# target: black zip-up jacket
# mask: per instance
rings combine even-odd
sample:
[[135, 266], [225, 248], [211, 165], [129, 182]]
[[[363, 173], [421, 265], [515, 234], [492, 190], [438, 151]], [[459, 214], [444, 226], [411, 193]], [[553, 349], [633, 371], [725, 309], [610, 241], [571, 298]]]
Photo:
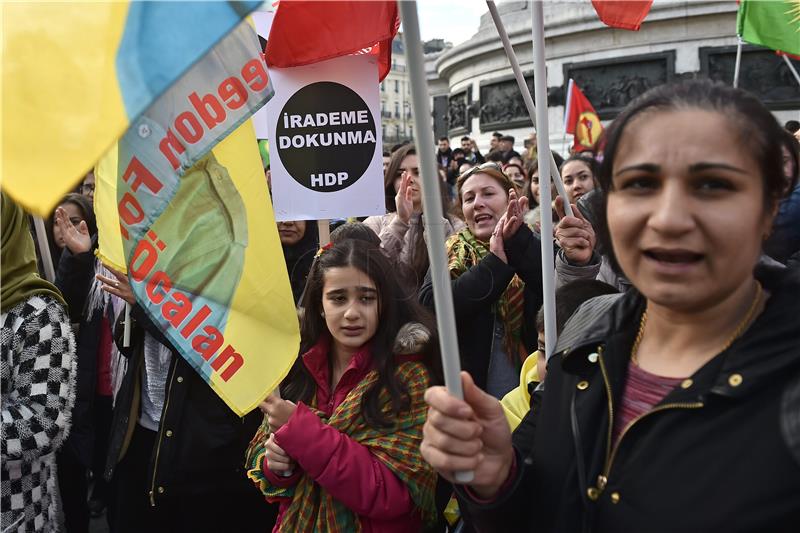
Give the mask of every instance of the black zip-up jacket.
[[[244, 456], [246, 448], [261, 422], [263, 416], [257, 409], [242, 418], [235, 414], [177, 351], [172, 350], [172, 358], [166, 385], [165, 400], [155, 447], [148, 467], [149, 493], [151, 504], [157, 506], [160, 498], [218, 491], [228, 494], [243, 493], [242, 504], [252, 500], [255, 491], [244, 470]], [[114, 410], [105, 477], [110, 480], [118, 463], [122, 458], [139, 418], [144, 334], [145, 330], [166, 346], [172, 346], [145, 314], [141, 307], [134, 305], [131, 312], [134, 325], [131, 332], [131, 345], [128, 349], [121, 346], [123, 316], [119, 318], [116, 329], [117, 344], [122, 354], [129, 357], [129, 365], [117, 396]]]
[[491, 504], [478, 504], [459, 487], [461, 509], [479, 532], [548, 532], [552, 531], [675, 532], [799, 531], [800, 525], [800, 293], [800, 275], [787, 269], [760, 269], [756, 276], [771, 294], [765, 309], [743, 336], [665, 397], [651, 412], [637, 418], [626, 428], [617, 444], [610, 447], [610, 429], [617, 411], [644, 302], [635, 289], [622, 296], [604, 296], [586, 303], [566, 326], [550, 364], [540, 408], [530, 411], [515, 434], [516, 470], [502, 494]]
[[[102, 316], [102, 312], [97, 311], [88, 317], [84, 316], [84, 311], [94, 276], [95, 257], [92, 251], [73, 255], [66, 247], [60, 257], [56, 274], [55, 284], [67, 301], [71, 323], [79, 325], [76, 335], [78, 370], [76, 380], [76, 398], [71, 417], [71, 427], [70, 434], [62, 449], [71, 452], [84, 467], [91, 468], [95, 434], [94, 402], [96, 393], [97, 371], [97, 356]], [[93, 248], [96, 243], [96, 235], [93, 239]]]
[[[516, 273], [525, 282], [524, 297], [523, 342], [529, 354], [536, 350], [537, 334], [535, 327], [535, 318], [542, 303], [541, 245], [539, 239], [524, 224], [512, 238], [505, 243], [508, 265], [495, 255], [490, 253], [457, 278], [451, 281], [462, 368], [470, 373], [478, 386], [485, 389], [494, 332], [494, 327], [496, 311], [494, 307]], [[431, 275], [429, 271], [419, 292], [419, 299], [424, 306], [433, 309], [434, 305]]]

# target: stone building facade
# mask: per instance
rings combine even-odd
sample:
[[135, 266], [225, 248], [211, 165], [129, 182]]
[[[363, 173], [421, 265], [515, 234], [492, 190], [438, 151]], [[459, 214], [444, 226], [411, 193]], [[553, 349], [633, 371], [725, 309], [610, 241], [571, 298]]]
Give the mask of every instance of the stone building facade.
[[[572, 77], [595, 107], [603, 121], [611, 120], [632, 99], [655, 85], [682, 78], [707, 77], [728, 83], [732, 83], [736, 48], [736, 3], [731, 1], [689, 0], [655, 0], [650, 13], [638, 32], [611, 29], [599, 21], [589, 1], [561, 0], [544, 4], [548, 94], [551, 146], [563, 154], [572, 137], [565, 136], [563, 119], [566, 87]], [[428, 81], [432, 99], [436, 134], [449, 136], [452, 142], [465, 134], [476, 138], [482, 151], [486, 152], [493, 130], [514, 135], [518, 151], [532, 128], [496, 29], [487, 11], [482, 17], [477, 33], [464, 43], [426, 57]], [[800, 118], [800, 88], [782, 59], [768, 49], [744, 45], [739, 86], [755, 93], [770, 107], [781, 122]], [[531, 30], [531, 14], [528, 1], [498, 3], [498, 8], [530, 89], [533, 94]]]

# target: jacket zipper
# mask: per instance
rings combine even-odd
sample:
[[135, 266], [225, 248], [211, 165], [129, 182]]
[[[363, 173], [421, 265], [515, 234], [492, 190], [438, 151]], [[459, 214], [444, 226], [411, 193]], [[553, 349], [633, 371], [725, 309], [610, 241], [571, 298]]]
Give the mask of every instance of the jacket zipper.
[[168, 410], [172, 387], [175, 373], [177, 369], [177, 362], [172, 370], [169, 381], [169, 389], [168, 387], [164, 408], [161, 416], [159, 434], [151, 484], [151, 489], [149, 492], [151, 508], [156, 506], [155, 497], [155, 486], [157, 474], [159, 457], [164, 431], [164, 422]]
[[596, 486], [588, 489], [587, 494], [591, 500], [597, 500], [607, 486], [608, 479], [613, 463], [622, 440], [629, 430], [638, 422], [644, 418], [652, 414], [669, 409], [695, 409], [704, 407], [703, 402], [676, 402], [657, 406], [646, 412], [636, 417], [626, 425], [612, 449], [611, 445], [614, 425], [612, 395], [610, 383], [602, 355], [602, 346], [598, 351], [598, 360], [606, 389], [609, 413], [609, 423], [607, 435], [607, 446], [606, 458], [603, 472], [598, 476]]

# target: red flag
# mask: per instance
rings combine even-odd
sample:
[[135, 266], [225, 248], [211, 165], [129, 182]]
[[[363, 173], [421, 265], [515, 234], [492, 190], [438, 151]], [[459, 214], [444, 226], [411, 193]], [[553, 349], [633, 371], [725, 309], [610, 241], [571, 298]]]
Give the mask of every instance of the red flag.
[[653, 0], [592, 0], [593, 7], [601, 20], [606, 25], [614, 28], [638, 31], [642, 22], [649, 12]]
[[305, 0], [281, 0], [273, 21], [266, 49], [266, 61], [268, 65], [281, 68], [305, 65], [342, 56], [359, 53], [373, 53], [379, 56], [379, 80], [384, 80], [391, 67], [391, 57], [392, 41], [399, 27], [398, 11], [396, 1], [380, 1], [360, 2]]
[[593, 148], [601, 134], [603, 130], [601, 122], [592, 105], [576, 84], [570, 79], [568, 88], [565, 118], [566, 132], [574, 135], [573, 147], [577, 151]]

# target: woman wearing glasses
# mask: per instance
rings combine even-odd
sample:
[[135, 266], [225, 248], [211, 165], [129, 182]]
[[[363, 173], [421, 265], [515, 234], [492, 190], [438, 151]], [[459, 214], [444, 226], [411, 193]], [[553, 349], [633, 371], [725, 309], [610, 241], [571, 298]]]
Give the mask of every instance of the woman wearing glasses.
[[[542, 303], [541, 249], [539, 240], [524, 223], [523, 215], [527, 207], [527, 197], [520, 197], [514, 184], [496, 163], [490, 162], [470, 169], [457, 179], [458, 200], [467, 226], [447, 240], [447, 245], [462, 365], [490, 395], [500, 398], [519, 383], [519, 371], [522, 363], [537, 347], [536, 314]], [[582, 218], [564, 217], [559, 224], [560, 245], [571, 264], [585, 265], [590, 261], [595, 238], [591, 226]], [[433, 307], [432, 285], [429, 276], [420, 291], [420, 299], [425, 306]]]
[[[392, 155], [385, 175], [386, 215], [369, 217], [363, 222], [381, 238], [381, 247], [391, 260], [401, 268], [401, 283], [408, 297], [412, 297], [416, 294], [428, 269], [429, 263], [424, 233], [422, 195], [418, 159], [413, 144], [408, 144], [395, 151]], [[465, 225], [457, 217], [447, 214], [446, 198], [442, 189], [442, 203], [446, 218], [443, 222], [445, 234], [439, 238], [444, 238], [462, 229]]]

